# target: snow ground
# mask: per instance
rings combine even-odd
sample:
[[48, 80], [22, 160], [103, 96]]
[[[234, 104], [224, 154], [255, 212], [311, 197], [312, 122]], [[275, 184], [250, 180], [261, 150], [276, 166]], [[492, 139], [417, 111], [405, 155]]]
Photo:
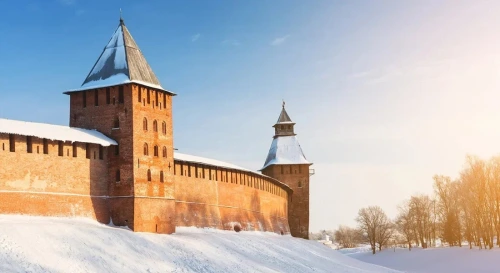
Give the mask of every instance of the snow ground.
[[369, 249], [365, 247], [357, 249], [338, 250], [347, 256], [355, 258], [361, 261], [396, 269], [401, 271], [415, 273], [490, 273], [496, 273], [500, 272], [498, 260], [500, 256], [500, 249], [485, 250], [473, 249], [471, 250], [467, 247], [456, 247], [450, 248], [448, 247], [423, 249], [419, 248], [413, 248], [411, 252], [407, 249], [397, 248], [395, 253], [393, 249], [387, 249], [372, 255]]
[[220, 272], [337, 272], [341, 273], [372, 272], [398, 272], [393, 270], [353, 259], [317, 242], [262, 232], [237, 232], [190, 228], [178, 228], [176, 234], [164, 235], [132, 232], [126, 229], [102, 225], [87, 219], [40, 217], [9, 215], [0, 215], [0, 272]]

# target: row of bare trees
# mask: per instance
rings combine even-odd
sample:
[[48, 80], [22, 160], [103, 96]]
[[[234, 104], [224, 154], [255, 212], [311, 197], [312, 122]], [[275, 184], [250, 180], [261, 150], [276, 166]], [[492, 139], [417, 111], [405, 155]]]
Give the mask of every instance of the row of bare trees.
[[424, 248], [435, 246], [437, 238], [450, 246], [461, 246], [466, 241], [471, 249], [473, 246], [491, 249], [496, 245], [500, 246], [500, 233], [500, 157], [494, 157], [489, 160], [483, 160], [474, 156], [467, 156], [465, 165], [458, 178], [453, 180], [449, 176], [434, 175], [434, 196], [420, 194], [412, 196], [398, 207], [398, 216], [393, 220], [389, 219], [380, 207], [374, 206], [360, 209], [356, 220], [358, 224], [358, 228], [351, 228], [344, 226], [335, 231], [335, 241], [342, 247], [353, 247], [361, 243], [369, 243], [373, 253], [391, 244], [398, 244], [405, 245], [411, 250], [412, 246], [420, 246]]
[[[475, 247], [492, 249], [495, 244], [495, 238], [500, 239], [500, 157], [494, 157], [489, 160], [483, 160], [474, 156], [467, 156], [466, 163], [458, 178], [453, 180], [449, 177], [440, 175], [434, 177], [434, 186], [438, 202], [438, 207], [437, 214], [439, 218], [441, 236], [443, 240], [451, 245], [461, 245], [464, 241], [468, 242], [470, 248]], [[500, 240], [496, 240], [496, 244], [500, 247]]]

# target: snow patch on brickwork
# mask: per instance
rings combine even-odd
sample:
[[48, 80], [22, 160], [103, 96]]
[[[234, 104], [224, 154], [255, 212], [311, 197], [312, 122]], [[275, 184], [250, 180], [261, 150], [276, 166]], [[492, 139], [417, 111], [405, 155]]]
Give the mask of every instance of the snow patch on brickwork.
[[87, 143], [98, 144], [104, 146], [117, 145], [116, 141], [95, 130], [91, 130], [79, 128], [64, 126], [48, 124], [5, 119], [0, 118], [0, 133], [30, 136], [52, 140], [63, 141]]

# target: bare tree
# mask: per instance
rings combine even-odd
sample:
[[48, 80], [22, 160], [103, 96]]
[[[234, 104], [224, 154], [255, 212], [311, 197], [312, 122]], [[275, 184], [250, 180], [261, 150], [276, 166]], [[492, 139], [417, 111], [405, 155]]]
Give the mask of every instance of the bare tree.
[[405, 242], [408, 246], [410, 252], [412, 247], [412, 242], [415, 237], [414, 230], [414, 220], [409, 207], [409, 201], [405, 201], [399, 208], [399, 213], [395, 221], [396, 228], [402, 236], [404, 238]]
[[379, 251], [385, 245], [390, 237], [391, 233], [390, 229], [392, 228], [391, 223], [384, 211], [380, 207], [376, 206], [372, 206], [360, 209], [357, 216], [356, 221], [358, 222], [360, 230], [362, 230], [367, 236], [368, 241], [370, 244], [373, 254], [377, 253], [376, 252], [377, 244], [379, 245]]
[[341, 225], [334, 233], [335, 242], [338, 244], [340, 248], [353, 248], [358, 246], [362, 241], [362, 233], [359, 229], [353, 228], [347, 226]]
[[433, 231], [435, 226], [433, 215], [433, 207], [434, 201], [426, 195], [418, 195], [414, 196], [411, 196], [409, 203], [409, 208], [414, 220], [414, 232], [420, 244], [423, 248], [427, 248], [430, 244], [433, 239], [434, 235]]
[[459, 196], [458, 186], [459, 188], [459, 182], [455, 181], [452, 182], [451, 178], [447, 176], [437, 175], [433, 176], [434, 184], [434, 189], [438, 199], [438, 205], [437, 214], [441, 223], [441, 238], [451, 246], [455, 246], [456, 245], [461, 246], [462, 236], [460, 218], [460, 213], [458, 201], [459, 201], [458, 194]]

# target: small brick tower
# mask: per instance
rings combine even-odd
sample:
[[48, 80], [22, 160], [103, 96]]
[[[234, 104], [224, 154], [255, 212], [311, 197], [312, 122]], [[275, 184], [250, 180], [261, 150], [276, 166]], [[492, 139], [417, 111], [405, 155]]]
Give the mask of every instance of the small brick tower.
[[308, 162], [303, 153], [294, 131], [294, 125], [285, 109], [285, 103], [283, 102], [282, 109], [277, 123], [273, 126], [275, 130], [275, 134], [266, 160], [261, 172], [265, 175], [272, 177], [286, 184], [293, 189], [293, 194], [290, 196], [288, 204], [288, 217], [290, 229], [292, 236], [308, 239], [309, 227], [309, 179], [310, 175], [309, 168], [313, 163]]
[[175, 198], [173, 174], [173, 154], [172, 98], [175, 94], [163, 88], [121, 18], [119, 25], [80, 88], [64, 92], [70, 96], [70, 126], [97, 130], [117, 141], [119, 145], [111, 147], [107, 158], [102, 159], [108, 161], [108, 203], [112, 222], [117, 225], [126, 225], [134, 231], [146, 232], [171, 233], [175, 232]]

